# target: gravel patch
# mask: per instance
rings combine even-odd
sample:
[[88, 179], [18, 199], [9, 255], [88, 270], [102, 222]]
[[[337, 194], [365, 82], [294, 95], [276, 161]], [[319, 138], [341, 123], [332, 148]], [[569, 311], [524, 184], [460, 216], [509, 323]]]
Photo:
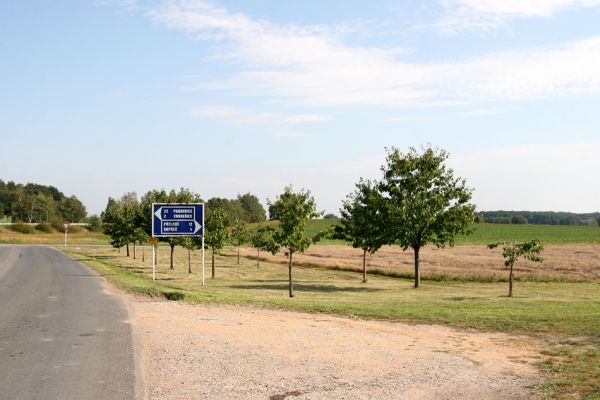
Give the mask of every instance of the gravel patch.
[[537, 371], [532, 365], [537, 359], [538, 344], [532, 338], [456, 330], [447, 327], [358, 320], [323, 315], [267, 310], [245, 307], [192, 305], [174, 302], [155, 302], [133, 299], [131, 304], [141, 347], [141, 359], [146, 399], [454, 399], [532, 399], [533, 386], [541, 382]]

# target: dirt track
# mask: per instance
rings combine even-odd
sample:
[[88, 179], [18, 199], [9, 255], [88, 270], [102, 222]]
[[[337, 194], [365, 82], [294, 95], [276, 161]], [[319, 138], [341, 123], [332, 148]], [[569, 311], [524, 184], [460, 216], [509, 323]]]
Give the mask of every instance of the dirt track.
[[142, 350], [142, 369], [144, 377], [146, 399], [469, 399], [532, 399], [532, 385], [540, 381], [533, 365], [537, 356], [537, 343], [531, 339], [504, 335], [461, 331], [439, 326], [411, 325], [378, 321], [364, 321], [322, 315], [275, 311], [241, 307], [188, 305], [174, 302], [157, 302], [133, 298], [131, 304]]

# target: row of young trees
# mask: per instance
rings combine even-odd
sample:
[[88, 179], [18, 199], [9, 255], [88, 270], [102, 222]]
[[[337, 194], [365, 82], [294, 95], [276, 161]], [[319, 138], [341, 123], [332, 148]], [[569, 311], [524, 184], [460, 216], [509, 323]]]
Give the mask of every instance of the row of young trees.
[[67, 197], [55, 187], [42, 185], [33, 183], [24, 184], [16, 183], [11, 181], [7, 182], [0, 180], [0, 219], [4, 217], [13, 222], [42, 223], [63, 222], [82, 222], [86, 216], [86, 208], [76, 196]]
[[[303, 252], [311, 245], [327, 235], [348, 241], [352, 246], [363, 249], [363, 278], [366, 282], [366, 253], [373, 254], [383, 245], [399, 245], [405, 250], [412, 247], [415, 257], [415, 288], [420, 285], [419, 255], [420, 249], [428, 244], [439, 246], [453, 245], [456, 235], [469, 233], [469, 226], [473, 219], [475, 206], [470, 203], [472, 189], [468, 188], [464, 179], [454, 177], [454, 172], [445, 165], [448, 153], [428, 146], [420, 154], [415, 148], [404, 154], [395, 148], [387, 149], [386, 165], [382, 166], [383, 178], [379, 181], [360, 180], [354, 193], [349, 195], [342, 208], [340, 225], [333, 231], [321, 232], [313, 236], [306, 235], [306, 225], [310, 219], [319, 217], [321, 213], [317, 212], [315, 200], [307, 190], [294, 191], [290, 185], [273, 201], [269, 203], [269, 213], [280, 221], [275, 228], [266, 226], [250, 234], [241, 219], [235, 215], [224, 201], [207, 201], [205, 228], [205, 246], [212, 251], [212, 276], [215, 276], [215, 256], [229, 243], [237, 247], [239, 264], [239, 246], [249, 241], [257, 250], [257, 257], [261, 250], [274, 253], [283, 248], [288, 259], [289, 295], [293, 298], [293, 257], [296, 252]], [[189, 203], [202, 201], [200, 196], [182, 188], [179, 192], [151, 191], [144, 195], [139, 203], [133, 193], [126, 194], [119, 200], [110, 199], [103, 216], [105, 230], [112, 238], [112, 244], [117, 247], [126, 246], [129, 255], [129, 243], [141, 243], [151, 234], [151, 203]], [[190, 250], [199, 247], [199, 240], [192, 238], [163, 238], [171, 247], [170, 267], [173, 268], [173, 253], [176, 245], [180, 245]]]
[[[239, 265], [239, 247], [247, 242], [257, 249], [257, 267], [261, 251], [276, 252], [283, 250], [288, 258], [289, 296], [293, 298], [293, 255], [302, 252], [325, 236], [344, 240], [363, 251], [363, 281], [367, 282], [366, 255], [375, 253], [384, 245], [399, 245], [404, 250], [411, 248], [414, 253], [414, 288], [420, 287], [420, 250], [429, 243], [438, 247], [452, 246], [457, 235], [471, 233], [469, 228], [474, 219], [475, 206], [471, 203], [472, 189], [445, 164], [449, 153], [427, 146], [421, 153], [412, 147], [406, 154], [395, 148], [388, 149], [380, 181], [359, 179], [355, 191], [348, 196], [341, 209], [340, 224], [329, 230], [310, 236], [305, 232], [308, 220], [322, 216], [316, 209], [316, 203], [310, 192], [304, 189], [296, 192], [289, 185], [273, 202], [269, 201], [269, 213], [280, 221], [275, 227], [266, 225], [250, 233], [245, 224], [248, 220], [238, 219], [225, 202], [209, 200], [205, 218], [205, 247], [211, 250], [211, 276], [215, 278], [215, 257], [228, 243], [238, 248], [237, 261]], [[179, 192], [150, 191], [138, 202], [134, 193], [128, 193], [119, 200], [110, 199], [103, 216], [105, 230], [112, 238], [114, 247], [126, 246], [129, 256], [129, 242], [134, 244], [144, 242], [151, 233], [151, 203], [187, 203], [202, 202], [200, 196], [182, 188]], [[511, 268], [510, 291], [512, 296], [512, 268], [518, 257], [523, 257], [540, 262], [541, 243], [534, 241], [523, 244], [495, 243], [489, 247], [503, 246], [507, 267]], [[170, 268], [173, 269], [173, 255], [175, 246], [180, 245], [188, 249], [188, 260], [191, 251], [201, 245], [200, 238], [160, 238], [171, 246]], [[188, 261], [188, 271], [191, 272], [191, 265]]]

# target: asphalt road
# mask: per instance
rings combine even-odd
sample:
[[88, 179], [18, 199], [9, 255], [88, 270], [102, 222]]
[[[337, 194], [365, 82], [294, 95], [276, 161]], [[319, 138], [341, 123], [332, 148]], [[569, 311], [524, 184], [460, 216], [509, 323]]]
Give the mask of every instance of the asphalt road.
[[0, 245], [0, 400], [32, 400], [36, 399], [57, 400], [135, 399], [135, 374], [132, 335], [127, 309], [119, 298], [104, 293], [101, 278], [85, 266], [49, 247]]

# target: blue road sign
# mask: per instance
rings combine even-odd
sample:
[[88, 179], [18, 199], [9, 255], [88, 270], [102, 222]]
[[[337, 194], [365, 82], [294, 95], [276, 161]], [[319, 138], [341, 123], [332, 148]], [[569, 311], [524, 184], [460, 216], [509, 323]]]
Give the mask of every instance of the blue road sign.
[[187, 204], [159, 203], [152, 203], [152, 237], [171, 237], [200, 236], [204, 236], [204, 204], [198, 203]]

